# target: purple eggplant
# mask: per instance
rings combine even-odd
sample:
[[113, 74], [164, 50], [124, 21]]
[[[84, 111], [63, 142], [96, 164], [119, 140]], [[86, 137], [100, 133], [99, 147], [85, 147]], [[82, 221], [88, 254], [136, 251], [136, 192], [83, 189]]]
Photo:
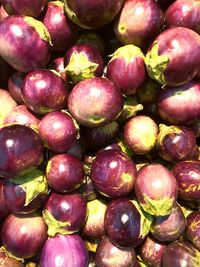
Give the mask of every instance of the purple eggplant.
[[77, 130], [76, 125], [74, 121], [71, 116], [64, 112], [59, 111], [55, 111], [47, 114], [41, 119], [39, 126], [39, 134], [45, 145], [46, 146], [50, 149], [57, 153], [64, 153], [72, 147], [76, 141], [77, 135]]
[[167, 267], [171, 266], [176, 267], [199, 267], [200, 265], [200, 253], [190, 242], [184, 241], [174, 241], [167, 246], [163, 254], [162, 263], [162, 267]]
[[28, 127], [21, 125], [13, 125], [9, 126], [5, 126], [0, 129], [0, 177], [14, 178], [14, 177], [25, 174], [39, 166], [43, 159], [43, 155], [42, 144], [41, 140], [39, 136], [35, 131]]
[[47, 199], [49, 191], [47, 181], [42, 171], [36, 169], [22, 176], [15, 177], [14, 179], [6, 180], [3, 189], [3, 193], [6, 204], [11, 212], [15, 214], [26, 214], [31, 213], [42, 207]]
[[69, 96], [68, 101], [68, 107], [69, 111], [74, 118], [79, 123], [84, 126], [93, 127], [105, 124], [116, 119], [120, 114], [123, 108], [123, 96], [121, 92], [112, 84], [112, 82], [105, 78], [94, 77], [94, 78], [87, 79], [78, 83], [72, 90]]
[[17, 106], [17, 104], [14, 100], [11, 95], [7, 90], [1, 89], [0, 90], [0, 125], [2, 125], [6, 116]]
[[56, 192], [61, 193], [71, 192], [77, 189], [82, 184], [84, 177], [84, 166], [82, 162], [80, 160], [69, 154], [59, 154], [61, 155], [56, 155], [49, 159], [46, 169], [46, 175], [48, 183], [52, 189], [54, 189]]
[[120, 10], [124, 2], [124, 0], [116, 0], [112, 1], [108, 0], [103, 0], [95, 1], [91, 2], [90, 0], [86, 0], [83, 2], [79, 0], [64, 0], [65, 6], [65, 10], [68, 16], [72, 21], [80, 26], [80, 27], [88, 29], [95, 29], [103, 26], [112, 22]]
[[200, 211], [194, 211], [196, 212], [192, 212], [187, 218], [187, 224], [186, 231], [186, 235], [189, 241], [192, 242], [195, 247], [200, 250]]
[[199, 0], [177, 0], [171, 4], [166, 11], [165, 14], [166, 23], [167, 27], [185, 27], [193, 30], [200, 34], [200, 5]]
[[4, 181], [0, 181], [0, 222], [4, 220], [10, 213], [8, 206], [6, 205], [6, 201], [4, 197], [3, 191], [4, 191], [5, 182]]
[[53, 59], [50, 63], [50, 64], [49, 68], [54, 70], [60, 74], [60, 75], [63, 79], [63, 80], [67, 82], [68, 80], [68, 78], [65, 72], [64, 65], [64, 57], [60, 57]]
[[126, 1], [118, 18], [116, 19], [114, 27], [115, 33], [120, 41], [125, 44], [133, 44], [140, 47], [146, 46], [151, 40], [157, 36], [162, 29], [164, 22], [164, 15], [159, 5], [155, 1], [151, 0], [145, 0], [147, 1], [139, 0], [129, 0]]
[[64, 61], [65, 71], [70, 78], [74, 84], [86, 79], [88, 79], [94, 77], [98, 77], [102, 76], [103, 72], [103, 69], [104, 65], [102, 57], [100, 53], [95, 47], [88, 44], [75, 44], [75, 45], [68, 49], [65, 56]]
[[195, 160], [192, 160], [188, 161], [182, 161], [176, 164], [173, 169], [173, 173], [176, 179], [178, 186], [179, 192], [179, 196], [181, 199], [193, 201], [198, 200], [200, 199], [200, 186], [199, 188], [200, 180], [200, 162], [199, 160], [193, 161]]
[[16, 258], [29, 258], [36, 254], [38, 250], [42, 247], [45, 242], [47, 238], [47, 227], [42, 217], [35, 213], [31, 213], [33, 214], [16, 216], [17, 215], [10, 214], [3, 223], [1, 233], [1, 237], [2, 243], [6, 250]]
[[11, 95], [15, 101], [19, 104], [24, 104], [24, 101], [22, 95], [22, 88], [23, 82], [25, 75], [24, 73], [18, 72], [14, 72], [12, 76], [10, 78], [8, 82], [8, 89]]
[[164, 31], [159, 35], [157, 37], [149, 48], [146, 57], [145, 61], [148, 73], [151, 78], [154, 79], [163, 85], [172, 86], [180, 86], [192, 80], [198, 72], [200, 63], [200, 36], [195, 32], [187, 28], [181, 27], [176, 27]]
[[40, 267], [86, 267], [88, 266], [89, 258], [88, 251], [86, 247], [85, 243], [80, 236], [75, 234], [73, 235], [62, 235], [58, 234], [53, 238], [49, 238], [46, 242], [43, 247], [41, 256], [40, 261]]
[[108, 204], [105, 216], [105, 229], [109, 238], [112, 242], [118, 246], [127, 247], [135, 247], [142, 243], [145, 237], [149, 232], [152, 221], [153, 220], [151, 216], [143, 211], [135, 200], [129, 201], [131, 200], [120, 198], [122, 199], [113, 200]]
[[186, 124], [190, 123], [194, 121], [200, 117], [200, 82], [190, 81], [184, 85], [176, 87], [177, 88], [172, 87], [168, 87], [167, 86], [165, 90], [161, 90], [158, 96], [157, 103], [157, 108], [158, 112], [162, 119], [171, 124]]
[[49, 70], [36, 70], [31, 72], [25, 77], [22, 88], [22, 94], [25, 104], [33, 111], [38, 114], [45, 114], [52, 111], [60, 110], [66, 107], [67, 100], [69, 92], [68, 84], [66, 84], [60, 76]]
[[24, 264], [20, 261], [19, 261], [16, 259], [15, 259], [9, 255], [3, 247], [1, 247], [0, 250], [0, 266], [5, 267], [3, 266], [8, 267], [24, 267]]
[[173, 162], [177, 162], [182, 160], [191, 159], [198, 159], [199, 153], [196, 142], [196, 139], [194, 134], [191, 129], [183, 126], [167, 126], [163, 124], [159, 124], [159, 133], [157, 137], [157, 141], [156, 145], [159, 155], [164, 159], [173, 163]]
[[48, 227], [48, 235], [52, 237], [59, 233], [62, 234], [71, 234], [79, 231], [79, 230], [84, 224], [86, 220], [87, 214], [87, 203], [84, 197], [80, 194], [63, 195], [54, 193], [51, 193], [45, 205], [43, 212], [43, 217]]
[[112, 149], [108, 150], [105, 150], [99, 153], [98, 153], [96, 157], [92, 163], [91, 170], [91, 177], [94, 187], [102, 194], [108, 197], [112, 198], [116, 198], [126, 196], [133, 190], [135, 182], [136, 174], [136, 167], [134, 162], [123, 152]]
[[170, 214], [175, 203], [177, 198], [178, 189], [175, 177], [173, 176], [172, 172], [162, 165], [157, 163], [149, 163], [141, 168], [138, 172], [135, 183], [135, 193], [138, 200], [143, 209], [147, 212], [155, 216], [164, 216]]
[[128, 122], [124, 125], [123, 132], [123, 137], [125, 142], [128, 146], [133, 152], [135, 154], [146, 154], [150, 152], [154, 147], [156, 143], [156, 139], [158, 134], [158, 127], [155, 121], [148, 116], [144, 115], [139, 115], [134, 117], [127, 121]]
[[146, 77], [146, 73], [144, 60], [144, 56], [141, 50], [137, 46], [131, 45], [127, 45], [122, 47], [121, 47], [114, 52], [111, 59], [108, 63], [106, 73], [107, 78], [111, 80], [114, 84], [115, 86], [121, 90], [124, 95], [130, 95], [135, 94], [138, 89], [144, 82]]
[[104, 236], [100, 241], [97, 248], [95, 261], [96, 261], [97, 266], [102, 267], [133, 267], [136, 260], [136, 256], [135, 251], [133, 247], [127, 248], [120, 248], [116, 246], [111, 242], [107, 236]]
[[78, 27], [74, 24], [71, 21], [66, 15], [65, 17], [64, 5], [65, 4], [60, 1], [50, 1], [52, 2], [48, 2], [47, 10], [44, 17], [43, 22], [43, 23], [49, 32], [51, 37], [52, 45], [53, 43], [52, 50], [53, 51], [60, 52], [64, 52], [68, 48], [76, 41], [78, 31]]
[[165, 242], [175, 241], [176, 240], [183, 234], [186, 227], [186, 221], [185, 217], [181, 208], [178, 204], [175, 204], [170, 214], [166, 216], [161, 216], [155, 217], [151, 227], [151, 232], [154, 238], [160, 241]]
[[0, 24], [0, 54], [2, 58], [6, 61], [14, 68], [19, 71], [24, 72], [30, 72], [30, 71], [38, 68], [42, 68], [48, 63], [50, 56], [50, 44], [51, 42], [49, 33], [43, 24], [39, 21], [31, 17], [25, 16], [16, 15], [12, 15], [4, 19]]

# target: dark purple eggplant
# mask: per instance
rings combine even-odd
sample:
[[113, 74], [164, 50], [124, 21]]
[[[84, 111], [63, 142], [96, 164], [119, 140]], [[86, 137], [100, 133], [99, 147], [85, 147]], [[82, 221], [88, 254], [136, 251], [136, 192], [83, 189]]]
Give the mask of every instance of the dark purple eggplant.
[[31, 17], [17, 15], [13, 15], [6, 18], [1, 22], [0, 27], [0, 54], [2, 58], [6, 61], [14, 68], [19, 71], [24, 72], [30, 72], [30, 71], [38, 68], [42, 68], [48, 63], [50, 56], [50, 44], [51, 42], [49, 33], [43, 24], [39, 21]]
[[7, 217], [3, 223], [1, 233], [1, 237], [2, 243], [5, 248], [9, 253], [15, 257], [20, 259], [29, 258], [36, 254], [37, 252], [43, 245], [47, 239], [47, 227], [42, 217], [35, 213], [27, 215], [18, 215], [18, 216], [11, 214]]
[[11, 96], [9, 92], [7, 90], [1, 89], [0, 90], [0, 127], [3, 123], [5, 118], [17, 105], [17, 104]]
[[154, 79], [163, 85], [172, 86], [180, 86], [192, 80], [198, 72], [200, 64], [200, 36], [195, 32], [187, 28], [181, 27], [175, 27], [164, 31], [158, 35], [148, 50], [145, 61], [148, 73], [151, 78]]
[[71, 21], [65, 14], [64, 8], [64, 4], [60, 1], [50, 1], [52, 2], [48, 2], [47, 11], [46, 9], [45, 15], [43, 19], [43, 23], [49, 32], [51, 37], [52, 45], [53, 43], [52, 49], [53, 51], [60, 52], [65, 52], [76, 40], [78, 31], [78, 27], [74, 24]]
[[71, 192], [77, 189], [82, 184], [84, 177], [84, 166], [82, 162], [78, 159], [71, 155], [67, 154], [58, 154], [60, 155], [56, 155], [49, 159], [46, 169], [46, 175], [48, 183], [52, 189], [59, 193], [62, 193]]
[[48, 235], [52, 237], [59, 233], [64, 235], [67, 234], [71, 234], [79, 231], [79, 230], [84, 224], [86, 220], [87, 214], [87, 203], [84, 197], [80, 194], [63, 195], [54, 193], [51, 193], [45, 205], [43, 212], [43, 217], [48, 227]]
[[124, 2], [125, 3], [120, 14], [116, 20], [114, 28], [115, 33], [120, 41], [125, 44], [133, 44], [140, 47], [146, 46], [151, 40], [157, 36], [162, 29], [164, 22], [164, 14], [159, 6], [156, 1], [150, 0], [142, 1], [144, 0], [129, 0]]
[[104, 236], [100, 241], [97, 248], [95, 261], [98, 267], [133, 267], [136, 260], [136, 256], [135, 251], [133, 247], [127, 248], [120, 248], [116, 246], [111, 242], [107, 236]]
[[39, 136], [35, 131], [28, 127], [21, 125], [12, 125], [10, 126], [5, 126], [0, 129], [0, 177], [13, 178], [17, 176], [22, 175], [31, 171], [39, 166], [43, 159], [43, 155], [42, 144], [41, 140]]
[[40, 261], [40, 267], [86, 267], [88, 266], [89, 258], [88, 251], [86, 247], [85, 243], [80, 236], [75, 234], [73, 235], [62, 235], [58, 234], [53, 238], [49, 238], [46, 242], [43, 247], [41, 256]]
[[162, 165], [157, 163], [149, 163], [141, 168], [138, 172], [135, 183], [135, 193], [138, 200], [143, 209], [147, 212], [155, 216], [164, 216], [170, 214], [175, 203], [177, 198], [178, 188], [175, 177], [173, 176], [172, 172]]
[[19, 104], [24, 104], [24, 101], [22, 95], [22, 86], [25, 75], [24, 73], [18, 72], [14, 72], [13, 74], [8, 81], [8, 89], [11, 95], [15, 101]]
[[135, 200], [131, 201], [130, 200], [121, 198], [122, 199], [113, 200], [108, 204], [105, 216], [105, 229], [109, 238], [112, 242], [118, 246], [127, 247], [135, 247], [142, 243], [145, 237], [149, 232], [150, 228], [153, 218], [142, 210], [139, 205]]
[[81, 125], [89, 127], [93, 127], [105, 124], [116, 119], [120, 114], [123, 108], [123, 96], [121, 92], [112, 84], [112, 82], [105, 78], [94, 77], [94, 78], [87, 79], [78, 83], [72, 90], [69, 96], [68, 101], [68, 109], [71, 114]]
[[60, 76], [49, 70], [36, 70], [29, 73], [24, 79], [22, 90], [22, 94], [25, 104], [33, 111], [38, 114], [45, 114], [54, 111], [63, 109], [66, 107], [69, 91], [69, 87]]
[[135, 182], [136, 174], [136, 167], [134, 162], [124, 153], [120, 151], [112, 149], [108, 149], [110, 150], [105, 150], [99, 153], [98, 153], [96, 157], [92, 163], [91, 170], [91, 177], [94, 187], [102, 194], [108, 197], [113, 198], [117, 198], [121, 197], [126, 196], [133, 190]]
[[200, 250], [200, 211], [194, 211], [196, 212], [192, 212], [187, 218], [187, 224], [186, 231], [186, 235], [189, 241], [192, 242], [195, 247]]

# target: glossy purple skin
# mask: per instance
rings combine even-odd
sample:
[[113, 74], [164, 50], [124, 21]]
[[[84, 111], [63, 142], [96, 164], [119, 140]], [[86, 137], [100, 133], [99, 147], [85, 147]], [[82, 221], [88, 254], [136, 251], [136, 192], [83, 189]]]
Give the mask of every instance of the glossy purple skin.
[[[32, 70], [42, 68], [48, 63], [50, 56], [50, 45], [49, 41], [42, 40], [35, 28], [31, 26], [25, 21], [25, 17], [17, 15], [12, 15], [3, 20], [0, 25], [0, 53], [3, 59], [6, 61], [15, 69], [22, 72], [29, 72]], [[18, 31], [11, 30], [13, 27], [17, 27]]]
[[171, 215], [165, 216], [155, 217], [151, 227], [151, 232], [154, 238], [160, 241], [165, 242], [169, 242], [177, 240], [184, 232], [184, 231], [186, 227], [186, 220], [182, 210], [176, 203], [170, 214]]
[[123, 96], [121, 92], [116, 88], [114, 86], [108, 79], [96, 77], [94, 78], [87, 79], [78, 83], [72, 90], [68, 98], [68, 109], [71, 114], [81, 125], [89, 127], [93, 127], [105, 124], [108, 122], [112, 121], [119, 116], [123, 108]]
[[63, 226], [62, 229], [66, 230], [70, 233], [77, 232], [82, 227], [86, 220], [87, 214], [87, 203], [85, 199], [81, 194], [77, 194], [63, 195], [55, 193], [51, 193], [45, 205], [44, 210], [46, 210], [51, 213], [51, 214], [57, 221], [64, 222], [68, 222], [71, 224], [69, 225]]
[[6, 250], [16, 257], [21, 258], [29, 258], [36, 254], [38, 250], [42, 247], [47, 238], [47, 227], [42, 217], [42, 216], [32, 213], [33, 214], [16, 216], [17, 215], [10, 214], [3, 223], [1, 233], [1, 237], [2, 243]]
[[190, 123], [194, 121], [200, 117], [200, 83], [195, 81], [190, 81], [184, 85], [177, 87], [168, 87], [167, 86], [165, 90], [161, 90], [158, 96], [157, 103], [157, 108], [158, 112], [162, 119], [166, 121], [171, 124], [186, 124]]
[[[65, 69], [68, 65], [72, 57], [78, 54], [82, 54], [82, 53], [86, 56], [87, 60], [98, 65], [95, 71], [91, 72], [91, 76], [89, 77], [98, 77], [102, 76], [103, 72], [104, 64], [103, 59], [98, 49], [93, 46], [89, 44], [75, 44], [67, 50], [67, 51], [64, 58], [64, 63]], [[73, 73], [67, 72], [69, 76], [75, 75], [77, 70], [78, 66], [73, 66], [75, 67], [73, 71]], [[77, 78], [79, 75], [81, 74], [77, 74]]]
[[55, 1], [56, 2], [49, 2], [47, 8], [47, 10], [44, 17], [43, 22], [50, 34], [53, 46], [51, 51], [59, 52], [63, 52], [73, 44], [76, 40], [78, 33], [78, 27], [70, 21], [70, 19], [65, 15], [64, 6], [65, 5], [62, 6]]
[[55, 191], [60, 193], [71, 192], [78, 188], [82, 184], [84, 177], [84, 167], [82, 162], [78, 159], [71, 155], [67, 154], [59, 154], [61, 155], [56, 155], [51, 158], [48, 162], [47, 168], [46, 171], [46, 176], [48, 183], [52, 189], [56, 190]]
[[4, 120], [4, 124], [18, 124], [23, 125], [29, 127], [33, 127], [34, 129], [38, 129], [39, 124], [40, 120], [34, 115], [29, 111], [25, 105], [20, 105], [16, 107], [6, 116], [6, 117]]
[[178, 27], [176, 26], [189, 28], [195, 31], [200, 34], [200, 4], [198, 0], [177, 0], [169, 6], [170, 7], [166, 10], [165, 15], [166, 23], [167, 27]]
[[[114, 200], [108, 204], [105, 216], [105, 220], [104, 223], [107, 234], [109, 238], [112, 242], [118, 246], [127, 247], [134, 247], [139, 245], [143, 240], [144, 239], [140, 236], [141, 226], [141, 217], [140, 213], [132, 202], [127, 199], [119, 198], [121, 199]], [[124, 213], [126, 216], [126, 220], [124, 220]]]
[[135, 251], [133, 247], [127, 248], [119, 248], [112, 243], [107, 236], [104, 236], [99, 243], [97, 249], [96, 254], [96, 258], [95, 258], [97, 266], [102, 267], [114, 267], [112, 266], [119, 267], [133, 267], [136, 260], [136, 256]]
[[[80, 236], [75, 234], [73, 235], [62, 235], [58, 234], [53, 238], [49, 238], [44, 245], [42, 251], [40, 262], [40, 267], [87, 267], [88, 265], [89, 258], [88, 251], [86, 247], [85, 243]], [[57, 260], [59, 257], [59, 261]]]
[[11, 75], [13, 74], [14, 70], [1, 56], [0, 59], [0, 74], [1, 72], [0, 79], [0, 88], [4, 88], [7, 89], [8, 87], [8, 81]]
[[124, 2], [124, 0], [116, 0], [112, 1], [108, 0], [103, 0], [93, 1], [87, 0], [83, 1], [75, 0], [66, 0], [67, 5], [69, 9], [75, 13], [77, 18], [83, 26], [84, 27], [86, 27], [94, 29], [98, 28], [110, 23], [116, 16], [120, 10]]
[[163, 74], [165, 81], [164, 83], [168, 86], [180, 86], [192, 80], [198, 72], [200, 63], [200, 35], [193, 31], [187, 28], [181, 27], [177, 27], [169, 29], [164, 31], [159, 35], [157, 36], [149, 50], [149, 52], [157, 41], [158, 47], [158, 56], [164, 56], [168, 57], [169, 62], [168, 62], [166, 67], [161, 73]]
[[19, 104], [23, 104], [24, 102], [23, 98], [22, 97], [22, 88], [23, 80], [25, 76], [25, 74], [20, 72], [14, 72], [13, 74], [8, 81], [8, 89], [11, 95], [15, 101]]
[[147, 266], [156, 267], [161, 267], [161, 262], [163, 253], [166, 247], [166, 244], [158, 241], [149, 236], [148, 235], [146, 239], [143, 243], [140, 248], [140, 255], [143, 260], [149, 265]]
[[6, 206], [6, 202], [3, 194], [4, 187], [5, 185], [3, 184], [6, 184], [2, 181], [0, 181], [0, 222], [2, 221], [8, 216], [10, 212], [7, 205]]
[[45, 6], [47, 1], [45, 0], [35, 0], [30, 2], [29, 0], [1, 0], [2, 4], [7, 12], [11, 15], [15, 14], [19, 15], [23, 15], [30, 16], [36, 18], [41, 14]]
[[66, 107], [67, 97], [68, 99], [69, 89], [68, 84], [65, 83], [61, 77], [51, 71], [47, 70], [36, 70], [31, 72], [25, 77], [22, 88], [22, 93], [24, 101], [28, 107], [28, 108], [38, 114], [45, 114], [52, 111], [60, 110]]
[[[178, 189], [175, 177], [173, 175], [167, 168], [160, 164], [156, 163], [151, 163], [144, 166], [138, 171], [135, 183], [135, 193], [137, 198], [140, 203], [144, 205], [148, 205], [148, 201], [147, 203], [146, 198], [147, 196], [150, 200], [163, 201], [163, 199], [170, 200], [171, 200], [172, 204], [175, 203], [177, 197]], [[150, 214], [159, 216], [159, 213], [160, 211], [156, 209], [158, 208], [153, 206], [151, 211], [150, 208], [152, 206], [146, 206], [150, 209], [149, 210], [147, 209]], [[169, 207], [168, 214], [171, 212], [172, 207], [173, 206]]]
[[184, 241], [174, 241], [167, 246], [163, 254], [162, 263], [162, 267], [167, 267], [171, 266], [176, 267], [186, 267], [184, 266], [191, 267], [196, 267], [200, 266], [200, 257], [199, 252], [190, 242]]
[[144, 1], [142, 0], [129, 0], [124, 2], [125, 3], [120, 14], [115, 22], [114, 29], [116, 35], [120, 41], [124, 44], [133, 44], [140, 47], [146, 46], [150, 41], [158, 35], [162, 28], [164, 24], [164, 15], [159, 5], [155, 1], [151, 0]]
[[133, 57], [130, 62], [126, 62], [125, 58], [121, 57], [120, 57], [113, 59], [108, 63], [107, 68], [106, 74], [107, 78], [113, 82], [115, 86], [121, 90], [124, 95], [130, 95], [135, 94], [138, 89], [144, 82], [146, 78], [146, 72], [145, 68], [144, 59], [138, 56], [139, 57]]
[[194, 153], [193, 153], [195, 148], [197, 147], [195, 135], [193, 133], [189, 128], [182, 126], [177, 127], [177, 129], [181, 132], [177, 133], [176, 130], [170, 133], [166, 132], [161, 142], [157, 141], [157, 147], [159, 155], [166, 160], [172, 162], [172, 163], [188, 159], [198, 159], [198, 154]]
[[0, 129], [0, 176], [7, 178], [14, 178], [15, 176], [22, 175], [38, 167], [43, 160], [43, 156], [42, 145], [41, 140], [38, 134], [30, 128], [22, 125], [10, 125], [12, 126], [7, 126]]
[[68, 79], [68, 78], [65, 72], [64, 67], [64, 57], [60, 57], [53, 59], [50, 64], [50, 69], [54, 69], [55, 70], [60, 74], [64, 81], [67, 81]]
[[186, 237], [187, 235], [188, 240], [193, 243], [194, 246], [196, 246], [196, 248], [200, 250], [200, 211], [194, 211], [196, 212], [192, 212], [187, 218]]
[[91, 167], [91, 178], [95, 188], [102, 194], [111, 198], [116, 198], [126, 196], [133, 190], [135, 182], [136, 174], [136, 167], [134, 162], [125, 153], [112, 149], [106, 150], [99, 153], [94, 160]]
[[1, 249], [0, 250], [0, 262], [1, 266], [12, 267], [24, 267], [24, 264], [22, 262], [18, 261], [15, 259], [9, 256]]
[[179, 191], [179, 197], [182, 199], [194, 201], [192, 200], [199, 200], [200, 198], [200, 190], [199, 186], [200, 180], [200, 161], [198, 160], [195, 161], [193, 160], [189, 161], [182, 161], [175, 165], [173, 169], [173, 173], [176, 179], [178, 185]]
[[76, 141], [77, 135], [77, 130], [73, 120], [70, 115], [60, 111], [55, 111], [48, 114], [46, 114], [41, 120], [39, 126], [39, 134], [45, 145], [50, 149], [57, 153], [64, 153], [73, 146]]

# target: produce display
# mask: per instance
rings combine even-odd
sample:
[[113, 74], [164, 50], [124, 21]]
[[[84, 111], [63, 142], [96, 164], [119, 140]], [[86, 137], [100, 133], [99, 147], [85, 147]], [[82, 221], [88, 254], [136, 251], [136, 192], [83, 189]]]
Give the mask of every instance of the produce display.
[[200, 267], [200, 0], [32, 0], [0, 0], [0, 267]]

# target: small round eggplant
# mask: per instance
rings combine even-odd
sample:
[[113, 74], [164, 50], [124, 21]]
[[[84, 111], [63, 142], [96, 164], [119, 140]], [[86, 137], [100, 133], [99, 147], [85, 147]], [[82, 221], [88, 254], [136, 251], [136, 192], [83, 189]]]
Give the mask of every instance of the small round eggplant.
[[12, 97], [10, 93], [6, 90], [2, 89], [0, 89], [0, 125], [3, 124], [5, 118], [16, 106], [17, 108], [17, 103], [15, 101]]
[[178, 188], [176, 180], [171, 172], [167, 168], [160, 164], [156, 163], [151, 163], [142, 167], [138, 172], [135, 183], [135, 193], [138, 200], [143, 209], [147, 212], [155, 216], [164, 216], [170, 214], [175, 203], [177, 198]]
[[108, 197], [112, 198], [116, 198], [126, 196], [133, 190], [135, 182], [136, 174], [136, 167], [134, 162], [124, 153], [120, 151], [113, 149], [108, 149], [110, 150], [105, 150], [99, 153], [98, 153], [96, 157], [92, 163], [91, 170], [91, 177], [94, 187], [102, 194]]
[[195, 245], [200, 251], [200, 211], [194, 211], [196, 212], [192, 212], [187, 218], [186, 237], [187, 235], [188, 240], [193, 243], [194, 247]]
[[25, 75], [24, 73], [18, 72], [14, 72], [12, 76], [10, 78], [8, 82], [8, 89], [11, 95], [15, 101], [19, 104], [24, 104], [24, 101], [22, 95], [22, 88], [23, 82]]

